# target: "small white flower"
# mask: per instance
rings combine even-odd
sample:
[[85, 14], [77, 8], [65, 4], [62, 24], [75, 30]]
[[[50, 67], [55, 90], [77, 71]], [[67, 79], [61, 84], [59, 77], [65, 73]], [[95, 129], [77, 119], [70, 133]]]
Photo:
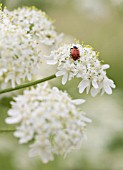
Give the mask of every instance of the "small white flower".
[[24, 8], [19, 8], [12, 11], [8, 11], [8, 14], [11, 19], [11, 20], [14, 25], [18, 25], [21, 29], [23, 29], [28, 32], [27, 33], [32, 35], [34, 39], [38, 41], [38, 43], [42, 43], [49, 46], [53, 45], [57, 45], [60, 41], [61, 42], [63, 34], [58, 35], [55, 30], [53, 24], [53, 23], [45, 13], [46, 12], [43, 12], [34, 7], [22, 7]]
[[58, 49], [51, 52], [50, 56], [47, 56], [47, 64], [53, 65], [57, 64], [57, 69], [56, 76], [62, 76], [62, 84], [64, 84], [68, 81], [66, 80], [70, 80], [75, 77], [83, 79], [82, 80], [78, 86], [80, 94], [81, 93], [83, 93], [85, 89], [88, 94], [90, 90], [90, 92], [92, 96], [96, 96], [101, 90], [103, 95], [104, 92], [108, 93], [106, 94], [111, 94], [112, 92], [112, 88], [115, 88], [115, 85], [113, 81], [108, 78], [107, 78], [105, 69], [109, 68], [109, 65], [107, 64], [102, 65], [100, 61], [98, 59], [98, 53], [93, 50], [92, 47], [88, 46], [85, 46], [83, 43], [82, 45], [75, 43], [77, 44], [73, 44], [65, 45], [63, 46]]
[[37, 87], [30, 90], [25, 90], [23, 95], [20, 95], [14, 98], [15, 102], [11, 102], [12, 108], [8, 111], [9, 117], [5, 119], [7, 124], [15, 124], [19, 123], [14, 134], [15, 136], [19, 138], [19, 143], [24, 144], [22, 143], [27, 143], [32, 140], [34, 140], [30, 146], [31, 148], [29, 152], [30, 156], [40, 156], [41, 160], [45, 163], [49, 161], [54, 159], [54, 154], [61, 155], [65, 155], [73, 149], [80, 148], [81, 142], [85, 137], [85, 131], [86, 123], [91, 122], [91, 120], [85, 117], [83, 112], [80, 108], [76, 107], [85, 101], [82, 99], [72, 100], [67, 93], [59, 90], [56, 87], [50, 88], [45, 84], [43, 86], [39, 85]]

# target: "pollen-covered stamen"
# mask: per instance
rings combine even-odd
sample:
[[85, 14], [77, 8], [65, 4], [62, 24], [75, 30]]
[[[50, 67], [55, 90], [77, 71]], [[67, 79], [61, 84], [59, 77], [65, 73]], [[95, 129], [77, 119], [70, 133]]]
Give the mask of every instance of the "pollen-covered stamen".
[[79, 49], [75, 46], [72, 47], [74, 48], [70, 48], [70, 55], [72, 59], [76, 61], [77, 60], [80, 58], [80, 53]]

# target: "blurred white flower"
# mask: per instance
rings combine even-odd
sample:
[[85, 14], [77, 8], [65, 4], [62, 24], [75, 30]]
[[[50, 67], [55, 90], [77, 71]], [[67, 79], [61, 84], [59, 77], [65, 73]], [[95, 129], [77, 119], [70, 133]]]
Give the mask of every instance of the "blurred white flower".
[[[44, 57], [43, 56], [47, 54], [50, 47], [53, 49], [59, 44], [62, 39], [62, 34], [58, 35], [55, 31], [53, 26], [53, 22], [47, 17], [45, 13], [33, 7], [31, 8], [25, 7], [10, 12], [5, 8], [4, 8], [3, 12], [1, 7], [0, 10], [0, 64], [0, 88], [3, 89], [9, 87], [14, 87], [19, 84], [42, 77], [44, 73], [44, 69], [45, 70], [41, 63], [45, 63], [45, 67], [47, 68], [46, 62]], [[47, 49], [48, 46], [49, 49]]]
[[35, 40], [37, 40], [39, 44], [42, 43], [49, 46], [52, 45], [56, 45], [61, 42], [63, 34], [58, 35], [55, 30], [53, 24], [53, 23], [45, 13], [46, 12], [43, 12], [34, 7], [22, 7], [24, 8], [19, 8], [12, 11], [8, 11], [9, 17], [10, 17], [13, 24], [18, 25], [18, 26], [26, 31], [27, 31], [27, 33], [32, 35]]
[[109, 14], [109, 6], [102, 0], [74, 0], [74, 8], [77, 9], [78, 12], [83, 12], [83, 10], [86, 14], [87, 15], [90, 17], [94, 17], [92, 18], [99, 17], [105, 17], [106, 15], [106, 18]]
[[36, 73], [38, 69], [39, 64], [41, 64], [41, 53], [37, 43], [32, 37], [23, 30], [16, 26], [11, 24], [12, 23], [7, 24], [3, 23], [0, 23], [0, 70], [0, 88], [4, 88], [10, 86], [15, 87], [16, 84], [20, 84], [28, 80], [30, 81]]
[[54, 154], [61, 155], [65, 155], [73, 149], [80, 148], [81, 142], [85, 137], [85, 131], [86, 123], [92, 121], [84, 116], [85, 113], [76, 106], [81, 104], [85, 101], [81, 99], [73, 100], [71, 99], [66, 92], [63, 92], [57, 89], [56, 87], [50, 88], [45, 84], [43, 86], [39, 85], [37, 87], [30, 90], [25, 90], [23, 95], [20, 95], [14, 98], [15, 102], [11, 102], [12, 108], [8, 112], [10, 117], [6, 119], [6, 123], [11, 124], [15, 124], [19, 123], [14, 134], [14, 135], [20, 139], [18, 143], [24, 144], [22, 143], [27, 143], [32, 140], [34, 142], [29, 146], [31, 147], [30, 152], [30, 156], [34, 156], [39, 155], [42, 161], [46, 163], [54, 158]]
[[82, 80], [78, 86], [80, 94], [81, 92], [82, 94], [86, 88], [86, 92], [89, 93], [89, 90], [92, 96], [96, 96], [101, 90], [102, 95], [105, 91], [107, 94], [111, 94], [112, 92], [112, 88], [115, 88], [114, 82], [107, 77], [106, 74], [106, 69], [109, 68], [109, 65], [107, 64], [102, 65], [100, 61], [98, 59], [98, 53], [93, 50], [92, 47], [88, 46], [89, 45], [85, 46], [83, 43], [82, 45], [75, 43], [77, 44], [73, 44], [65, 45], [63, 46], [58, 49], [51, 52], [50, 56], [47, 56], [47, 64], [53, 65], [57, 64], [57, 69], [56, 76], [62, 76], [62, 84], [64, 84], [68, 81], [66, 80], [70, 80], [75, 77], [83, 79]]

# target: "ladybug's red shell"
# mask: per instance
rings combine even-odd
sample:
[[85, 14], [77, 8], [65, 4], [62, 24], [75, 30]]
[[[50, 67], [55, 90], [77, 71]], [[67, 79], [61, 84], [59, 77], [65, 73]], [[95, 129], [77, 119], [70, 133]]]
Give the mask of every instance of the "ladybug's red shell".
[[77, 60], [80, 58], [80, 53], [79, 49], [75, 46], [72, 46], [74, 47], [70, 49], [70, 55], [72, 59], [76, 61]]

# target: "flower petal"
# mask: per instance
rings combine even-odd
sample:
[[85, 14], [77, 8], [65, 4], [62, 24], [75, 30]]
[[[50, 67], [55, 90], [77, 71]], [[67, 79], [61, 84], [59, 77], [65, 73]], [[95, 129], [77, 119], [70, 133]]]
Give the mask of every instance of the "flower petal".
[[92, 87], [90, 92], [92, 97], [95, 97], [100, 91], [100, 89], [98, 89], [100, 88], [96, 89], [93, 87]]
[[66, 73], [62, 78], [62, 84], [65, 85], [67, 81], [68, 77], [68, 73]]
[[84, 99], [74, 99], [76, 100], [72, 100], [72, 104], [73, 103], [77, 105], [79, 105], [86, 102], [85, 101]]
[[97, 80], [94, 79], [92, 82], [92, 84], [95, 89], [99, 88], [98, 83], [97, 85]]
[[57, 62], [58, 61], [52, 60], [47, 60], [47, 64], [51, 65], [55, 65]]
[[78, 86], [80, 94], [81, 93], [83, 93], [83, 91], [84, 91], [86, 87], [90, 86], [90, 80], [82, 80], [79, 84]]

